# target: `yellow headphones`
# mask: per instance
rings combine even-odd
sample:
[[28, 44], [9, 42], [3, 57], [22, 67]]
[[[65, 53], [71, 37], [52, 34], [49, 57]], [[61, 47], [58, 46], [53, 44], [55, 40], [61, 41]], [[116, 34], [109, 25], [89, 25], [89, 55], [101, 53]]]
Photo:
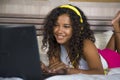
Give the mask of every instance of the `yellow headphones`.
[[67, 4], [65, 5], [61, 5], [60, 8], [67, 8], [73, 10], [79, 17], [80, 15], [80, 22], [83, 23], [83, 20], [81, 15], [79, 11], [78, 12], [78, 8], [77, 10], [74, 6]]

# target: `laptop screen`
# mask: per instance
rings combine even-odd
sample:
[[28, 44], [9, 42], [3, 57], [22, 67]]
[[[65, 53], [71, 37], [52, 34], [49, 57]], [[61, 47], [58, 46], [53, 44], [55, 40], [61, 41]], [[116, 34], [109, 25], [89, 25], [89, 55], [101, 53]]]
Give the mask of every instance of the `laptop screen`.
[[42, 79], [41, 72], [39, 55], [38, 46], [36, 35], [36, 31], [34, 26], [32, 25], [16, 25], [18, 26], [14, 25], [0, 25], [0, 77], [20, 77], [25, 79], [26, 80], [40, 80]]

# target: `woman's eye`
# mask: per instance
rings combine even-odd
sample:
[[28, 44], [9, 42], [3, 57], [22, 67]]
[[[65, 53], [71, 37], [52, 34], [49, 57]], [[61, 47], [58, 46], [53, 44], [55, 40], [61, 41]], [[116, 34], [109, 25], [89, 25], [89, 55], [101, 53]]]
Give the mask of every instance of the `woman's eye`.
[[65, 28], [71, 28], [71, 25], [64, 25]]

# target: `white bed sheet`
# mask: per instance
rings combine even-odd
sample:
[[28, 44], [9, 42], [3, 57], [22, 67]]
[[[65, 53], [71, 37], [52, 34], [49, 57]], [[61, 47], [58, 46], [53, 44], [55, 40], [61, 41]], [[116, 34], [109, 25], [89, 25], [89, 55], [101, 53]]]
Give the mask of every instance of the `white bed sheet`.
[[93, 75], [81, 74], [67, 75], [59, 75], [50, 77], [44, 80], [120, 80], [120, 68], [112, 68], [112, 70], [111, 68], [108, 74], [109, 75]]

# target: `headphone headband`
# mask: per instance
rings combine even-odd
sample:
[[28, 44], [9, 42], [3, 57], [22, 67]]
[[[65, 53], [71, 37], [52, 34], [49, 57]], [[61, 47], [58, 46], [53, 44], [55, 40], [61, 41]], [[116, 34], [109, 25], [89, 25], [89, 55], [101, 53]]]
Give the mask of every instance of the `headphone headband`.
[[79, 10], [75, 8], [75, 7], [68, 4], [66, 5], [61, 5], [60, 8], [67, 8], [73, 10], [79, 17], [80, 15], [80, 22], [83, 23], [83, 20], [81, 15], [79, 11], [77, 11]]

